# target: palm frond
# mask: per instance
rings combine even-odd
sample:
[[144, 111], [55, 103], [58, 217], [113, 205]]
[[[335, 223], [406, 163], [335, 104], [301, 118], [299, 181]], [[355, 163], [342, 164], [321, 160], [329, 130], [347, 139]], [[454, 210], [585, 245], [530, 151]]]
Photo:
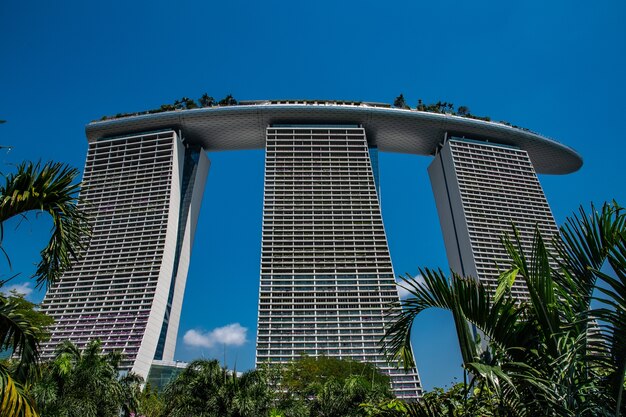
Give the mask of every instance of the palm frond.
[[553, 355], [559, 355], [556, 342], [553, 335], [558, 334], [561, 327], [560, 315], [556, 301], [555, 286], [552, 276], [552, 268], [550, 264], [550, 257], [543, 239], [537, 227], [534, 232], [531, 253], [525, 253], [519, 231], [515, 226], [512, 238], [508, 233], [503, 236], [502, 241], [507, 253], [511, 259], [511, 268], [517, 270], [529, 293], [530, 302], [526, 304], [535, 318], [547, 344]]
[[22, 385], [13, 379], [9, 371], [4, 365], [0, 364], [0, 417], [37, 417], [39, 416], [32, 403], [31, 399], [26, 393]]
[[48, 285], [57, 280], [79, 255], [85, 247], [90, 230], [87, 216], [83, 210], [78, 207], [79, 184], [74, 182], [78, 175], [78, 170], [71, 168], [64, 164], [52, 162], [43, 164], [23, 163], [17, 166], [17, 172], [6, 175], [4, 183], [0, 185], [0, 224], [12, 217], [36, 210], [47, 213], [51, 216], [53, 225], [50, 240], [46, 246], [41, 252], [41, 260], [37, 266], [35, 274], [38, 286]]
[[509, 297], [500, 297], [496, 302], [492, 301], [489, 291], [479, 281], [454, 274], [449, 282], [441, 270], [435, 271], [425, 268], [419, 270], [424, 282], [413, 279], [409, 275], [401, 285], [412, 295], [394, 307], [390, 312], [391, 322], [382, 341], [383, 350], [387, 353], [391, 361], [398, 362], [409, 368], [413, 366], [410, 345], [411, 329], [416, 316], [428, 308], [439, 308], [452, 312], [464, 363], [476, 362], [480, 354], [471, 324], [478, 330], [490, 338], [490, 340], [505, 349], [516, 344], [519, 333], [518, 318], [521, 312], [516, 307], [515, 301]]
[[8, 298], [0, 297], [0, 349], [12, 351], [18, 358], [18, 364], [13, 376], [19, 381], [23, 382], [28, 380], [32, 376], [36, 375], [38, 371], [37, 363], [39, 356], [39, 344], [38, 337], [41, 330], [31, 324], [19, 311], [19, 306]]
[[452, 311], [461, 349], [461, 353], [464, 361], [470, 361], [476, 356], [475, 345], [468, 323], [463, 316], [452, 289], [442, 271], [435, 271], [424, 269], [419, 271], [423, 278], [424, 282], [420, 282], [407, 275], [403, 284], [412, 296], [402, 301], [392, 307], [389, 313], [391, 324], [387, 327], [385, 335], [381, 341], [382, 349], [392, 362], [397, 362], [403, 365], [405, 369], [410, 369], [415, 366], [410, 343], [412, 325], [417, 315], [426, 309], [435, 307]]
[[597, 277], [594, 271], [600, 270], [606, 260], [610, 249], [616, 241], [616, 237], [626, 229], [626, 216], [622, 207], [614, 202], [610, 204], [605, 203], [599, 212], [592, 203], [591, 208], [591, 214], [587, 214], [583, 207], [579, 208], [578, 214], [567, 219], [566, 223], [560, 229], [560, 239], [554, 240], [554, 245], [557, 252], [555, 258], [560, 264], [562, 270], [568, 271], [573, 280], [571, 284], [576, 286], [575, 291], [578, 300], [583, 303], [578, 310], [589, 309], [593, 292], [596, 286]]
[[[599, 211], [592, 205], [591, 212], [588, 216], [583, 208], [579, 208], [579, 215], [569, 219], [561, 229], [562, 243], [558, 246], [559, 254], [562, 258], [562, 268], [572, 272], [565, 276], [579, 296], [581, 312], [588, 313], [588, 319], [593, 326], [594, 322], [600, 330], [589, 344], [589, 357], [592, 365], [610, 371], [607, 380], [614, 405], [614, 414], [618, 415], [623, 404], [624, 378], [626, 371], [626, 211], [614, 200], [611, 204], [605, 203]], [[602, 268], [605, 263], [609, 264], [615, 276], [602, 272]], [[591, 306], [592, 300], [597, 300], [599, 307]]]

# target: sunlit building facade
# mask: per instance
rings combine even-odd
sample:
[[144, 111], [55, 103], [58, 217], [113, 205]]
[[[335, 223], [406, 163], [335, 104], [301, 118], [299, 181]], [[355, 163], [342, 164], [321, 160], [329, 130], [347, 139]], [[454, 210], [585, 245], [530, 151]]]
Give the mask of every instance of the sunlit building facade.
[[82, 258], [48, 291], [41, 309], [55, 319], [50, 340], [43, 345], [44, 357], [51, 357], [57, 345], [67, 339], [82, 347], [90, 340], [101, 339], [105, 353], [118, 350], [124, 354], [123, 368], [147, 378], [151, 366], [172, 363], [193, 240], [209, 164], [205, 151], [266, 149], [261, 268], [256, 362], [284, 363], [303, 355], [340, 357], [372, 362], [391, 376], [394, 391], [401, 397], [414, 398], [422, 394], [417, 369], [406, 373], [387, 364], [378, 347], [387, 322], [386, 313], [390, 303], [399, 301], [380, 206], [378, 184], [378, 151], [435, 156], [430, 173], [451, 267], [462, 274], [477, 276], [493, 287], [493, 277], [502, 258], [495, 238], [513, 222], [526, 231], [538, 224], [542, 232], [553, 233], [556, 228], [535, 173], [564, 174], [578, 170], [583, 161], [571, 148], [534, 133], [500, 124], [449, 115], [399, 109], [375, 103], [327, 101], [255, 101], [233, 106], [135, 114], [87, 124], [88, 150], [81, 197], [93, 221], [93, 236]]
[[92, 237], [88, 248], [79, 262], [48, 290], [41, 309], [55, 320], [51, 330], [51, 339], [43, 345], [43, 357], [51, 357], [56, 346], [64, 340], [72, 340], [81, 349], [91, 340], [100, 339], [105, 352], [117, 350], [123, 353], [122, 368], [146, 376], [153, 360], [173, 360], [179, 321], [193, 237], [208, 168], [208, 160], [201, 148], [185, 144], [177, 132], [169, 131], [122, 136], [90, 142], [84, 172], [82, 197], [85, 208], [92, 218]]
[[291, 126], [267, 128], [261, 273], [257, 345], [257, 363], [288, 363], [304, 355], [337, 357], [371, 362], [390, 375], [394, 391], [399, 397], [416, 398], [422, 393], [417, 371], [404, 372], [389, 365], [381, 353], [379, 343], [389, 319], [386, 314], [390, 304], [399, 300], [378, 198], [376, 164], [377, 148], [369, 147], [364, 128], [356, 126]]
[[[522, 247], [529, 256], [536, 228], [548, 244], [558, 230], [545, 196], [527, 152], [517, 147], [452, 137], [441, 146], [429, 168], [429, 172], [442, 228], [450, 269], [461, 275], [477, 278], [495, 294], [500, 273], [509, 268], [510, 260], [501, 241], [506, 232], [513, 238], [513, 224], [517, 228]], [[515, 281], [511, 291], [517, 297], [529, 297], [522, 279]]]

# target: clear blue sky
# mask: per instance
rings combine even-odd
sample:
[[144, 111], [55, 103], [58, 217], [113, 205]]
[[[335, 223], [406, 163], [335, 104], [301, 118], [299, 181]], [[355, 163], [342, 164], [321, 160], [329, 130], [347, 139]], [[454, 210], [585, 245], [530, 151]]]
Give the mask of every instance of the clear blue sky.
[[[558, 224], [581, 204], [616, 199], [626, 205], [624, 158], [626, 134], [624, 129], [626, 86], [626, 2], [619, 1], [429, 2], [319, 1], [313, 2], [168, 2], [155, 0], [148, 2], [120, 1], [3, 2], [0, 8], [0, 118], [8, 121], [0, 127], [0, 145], [13, 146], [12, 152], [0, 151], [0, 172], [9, 172], [19, 160], [60, 160], [82, 169], [86, 150], [84, 124], [105, 115], [149, 109], [184, 96], [196, 98], [205, 92], [219, 99], [230, 92], [238, 99], [291, 98], [341, 99], [391, 102], [401, 92], [413, 107], [419, 98], [427, 102], [441, 100], [469, 106], [473, 113], [522, 125], [574, 147], [584, 158], [584, 167], [573, 175], [540, 177]], [[181, 322], [177, 358], [185, 361], [199, 356], [223, 358], [222, 348], [201, 349], [184, 345], [182, 338], [187, 330], [209, 331], [235, 322], [248, 329], [246, 344], [226, 349], [227, 364], [244, 370], [253, 366], [260, 254], [263, 151], [211, 154], [212, 165], [197, 233]], [[426, 169], [430, 159], [418, 156], [382, 154], [380, 162], [383, 213], [396, 273], [416, 273], [418, 266], [447, 267], [444, 247]], [[431, 311], [419, 318], [415, 328], [414, 347], [424, 387], [444, 386], [460, 375], [460, 357], [449, 315]], [[9, 225], [3, 244], [13, 262], [13, 272], [22, 272], [13, 283], [27, 282], [49, 224], [32, 216], [16, 231]], [[33, 291], [28, 297], [39, 302], [44, 293]], [[3, 277], [12, 273], [2, 258]]]

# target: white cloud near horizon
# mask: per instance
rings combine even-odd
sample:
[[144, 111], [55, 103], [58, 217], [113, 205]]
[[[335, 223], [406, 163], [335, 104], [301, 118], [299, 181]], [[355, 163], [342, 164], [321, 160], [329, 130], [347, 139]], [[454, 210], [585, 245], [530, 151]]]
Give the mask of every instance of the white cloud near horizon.
[[10, 295], [14, 291], [27, 297], [34, 291], [34, 288], [32, 287], [30, 282], [22, 282], [24, 283], [19, 283], [3, 286], [0, 290], [4, 295]]
[[[406, 289], [399, 285], [402, 285], [406, 286], [406, 285], [403, 280], [396, 282], [396, 284], [400, 299], [405, 299], [411, 296], [411, 293]], [[423, 284], [425, 283], [424, 279], [422, 275], [418, 275], [413, 278], [417, 281], [417, 282]]]
[[210, 331], [206, 332], [194, 329], [188, 330], [183, 337], [183, 341], [186, 346], [199, 347], [211, 348], [215, 346], [227, 345], [228, 346], [241, 346], [246, 343], [247, 329], [238, 323], [233, 323], [228, 325], [214, 329]]

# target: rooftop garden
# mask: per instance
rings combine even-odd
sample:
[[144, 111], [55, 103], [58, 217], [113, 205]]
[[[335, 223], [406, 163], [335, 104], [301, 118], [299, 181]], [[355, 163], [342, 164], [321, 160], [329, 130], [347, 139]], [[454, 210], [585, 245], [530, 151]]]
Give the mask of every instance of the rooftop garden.
[[99, 120], [103, 121], [133, 116], [158, 113], [171, 111], [220, 106], [233, 106], [238, 105], [237, 100], [230, 94], [218, 101], [214, 98], [205, 93], [198, 99], [198, 102], [197, 102], [187, 97], [183, 97], [170, 104], [163, 104], [158, 108], [141, 112], [125, 113], [121, 113], [111, 116], [104, 116]]
[[[452, 103], [438, 101], [435, 103], [425, 104], [422, 99], [418, 99], [418, 103], [416, 107], [412, 108], [407, 104], [403, 94], [398, 95], [393, 102], [393, 107], [398, 108], [432, 113], [447, 114], [467, 118], [490, 122], [494, 121], [488, 116], [479, 116], [471, 113], [469, 107], [462, 105], [457, 107]], [[502, 120], [494, 122], [509, 126], [518, 129], [531, 132], [526, 128], [511, 124], [512, 123]]]
[[[493, 121], [490, 116], [479, 116], [471, 113], [469, 107], [463, 105], [456, 107], [453, 103], [438, 101], [435, 103], [425, 104], [420, 98], [415, 108], [412, 108], [408, 105], [402, 93], [395, 98], [392, 105], [381, 103], [374, 103], [355, 101], [331, 100], [274, 100], [246, 101], [238, 102], [230, 93], [219, 101], [205, 93], [196, 101], [186, 96], [176, 100], [172, 103], [163, 104], [159, 107], [141, 112], [125, 113], [121, 113], [111, 116], [103, 116], [100, 121], [111, 120], [133, 116], [152, 114], [171, 111], [195, 109], [197, 108], [268, 104], [301, 104], [320, 105], [329, 104], [391, 108], [391, 107], [408, 110], [451, 115], [490, 122]], [[530, 130], [510, 123], [506, 121], [501, 120], [495, 122], [526, 131]]]

